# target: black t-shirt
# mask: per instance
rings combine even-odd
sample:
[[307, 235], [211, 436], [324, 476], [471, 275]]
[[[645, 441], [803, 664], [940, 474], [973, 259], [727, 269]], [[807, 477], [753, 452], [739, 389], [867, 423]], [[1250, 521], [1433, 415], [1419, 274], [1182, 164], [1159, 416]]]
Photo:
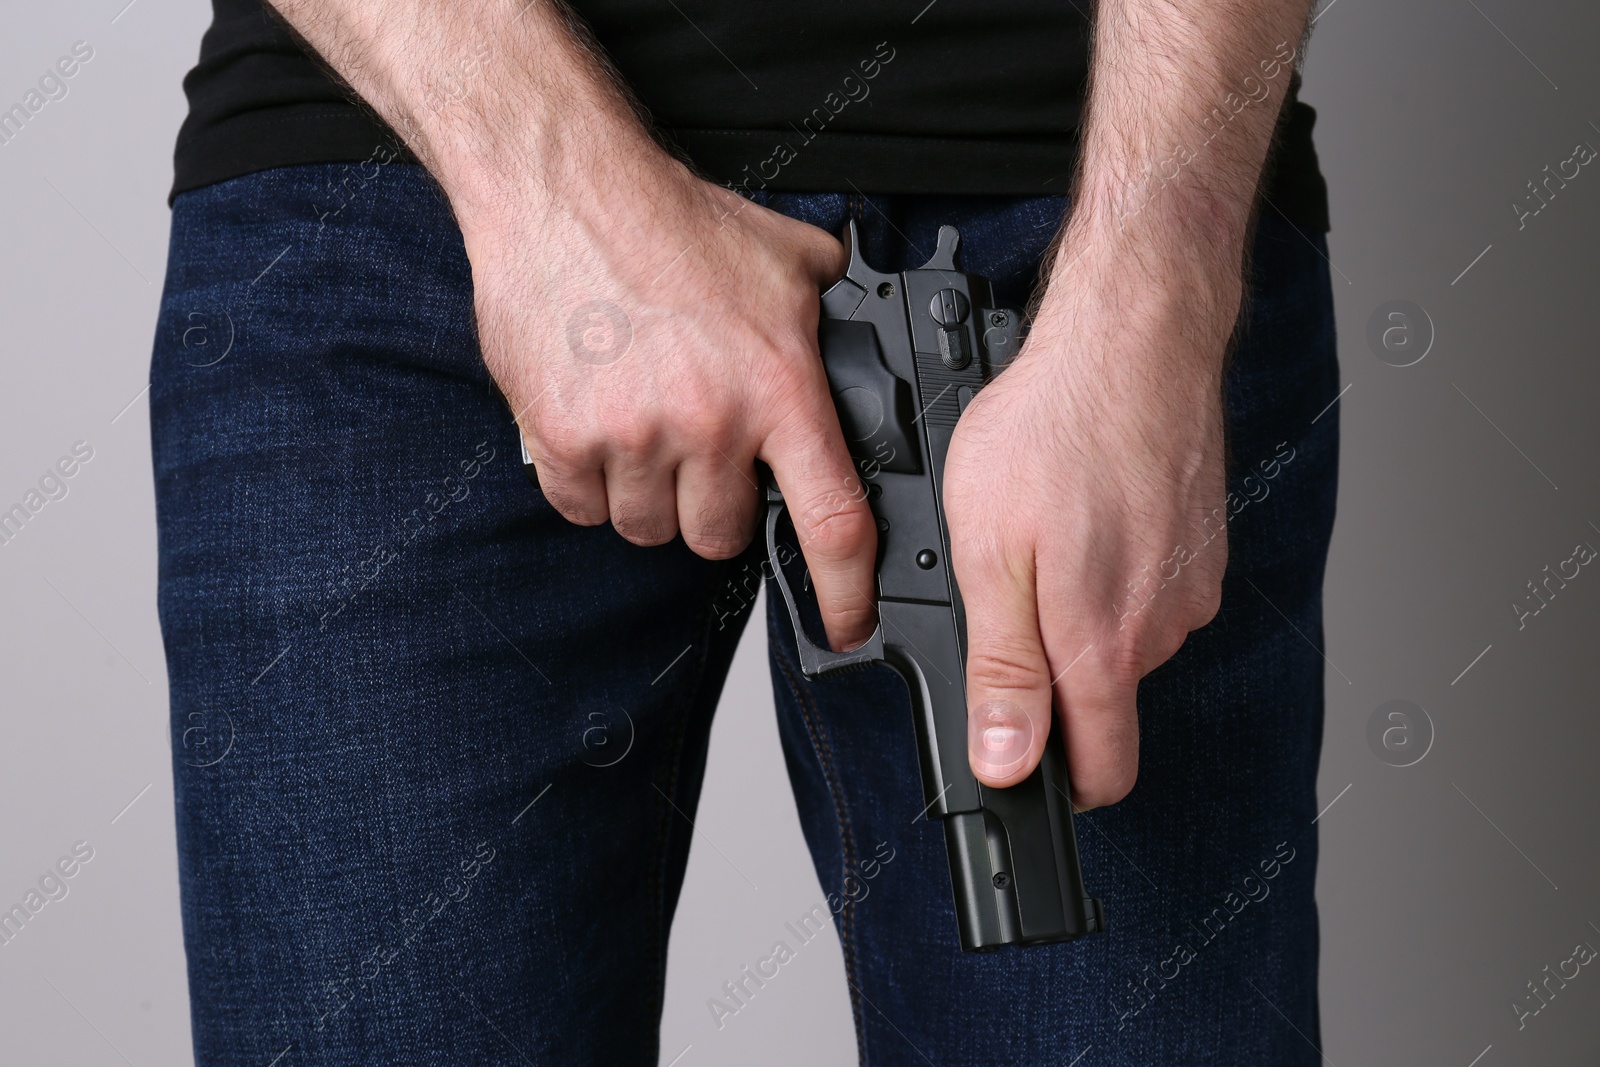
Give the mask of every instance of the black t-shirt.
[[[574, 0], [573, 5], [651, 116], [661, 137], [709, 178], [744, 189], [1032, 195], [1068, 192], [1076, 159], [1076, 135], [1088, 66], [1088, 23], [1079, 4], [1040, 0], [900, 0], [803, 0], [762, 4], [724, 0]], [[191, 109], [178, 137], [173, 194], [266, 168], [291, 164], [361, 161], [400, 143], [394, 134], [304, 50], [286, 24], [260, 0], [214, 0], [214, 19], [202, 42], [200, 61], [183, 82]], [[1275, 208], [1302, 225], [1327, 230], [1327, 196], [1310, 136], [1316, 113], [1296, 99], [1299, 79], [1284, 64], [1272, 76], [1292, 80], [1264, 190]], [[460, 57], [456, 84], [446, 78], [440, 92], [466, 91], [474, 77], [495, 77], [491, 38], [473, 54]], [[1235, 103], [1259, 89], [1264, 72], [1243, 72]], [[1228, 104], [1219, 101], [1217, 123], [1228, 121]], [[1201, 145], [1209, 131], [1197, 127], [1192, 145]]]

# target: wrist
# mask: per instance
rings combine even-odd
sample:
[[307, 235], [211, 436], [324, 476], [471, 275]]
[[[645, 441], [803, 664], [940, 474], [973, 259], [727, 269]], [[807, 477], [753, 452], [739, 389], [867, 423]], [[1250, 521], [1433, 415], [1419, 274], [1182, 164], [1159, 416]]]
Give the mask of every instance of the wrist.
[[1194, 417], [1199, 408], [1219, 402], [1222, 374], [1244, 290], [1240, 271], [1221, 268], [1205, 259], [1154, 251], [1120, 233], [1113, 236], [1068, 229], [1058, 264], [1032, 322], [1028, 340], [1017, 360], [1075, 395], [1105, 398], [1112, 395], [1141, 408], [1151, 404], [1178, 420]]
[[434, 120], [426, 133], [427, 162], [449, 198], [464, 233], [470, 238], [549, 224], [561, 219], [593, 219], [595, 225], [630, 225], [627, 213], [644, 199], [671, 200], [694, 181], [692, 173], [660, 147], [620, 100], [613, 108], [575, 108], [558, 117], [532, 98], [523, 107], [507, 106], [500, 117], [475, 111]]
[[1063, 331], [1077, 341], [1090, 334], [1099, 342], [1092, 347], [1118, 349], [1117, 338], [1169, 338], [1180, 343], [1163, 346], [1152, 353], [1152, 360], [1201, 360], [1220, 366], [1242, 302], [1244, 287], [1240, 258], [1201, 248], [1198, 242], [1175, 241], [1169, 233], [1151, 235], [1122, 228], [1083, 226], [1076, 217], [1067, 229], [1032, 327], [1032, 333]]
[[1223, 289], [1240, 281], [1253, 198], [1250, 194], [1218, 193], [1193, 182], [1147, 187], [1142, 183], [1086, 182], [1072, 201], [1063, 247], [1058, 252], [1056, 267], [1063, 267], [1077, 259], [1094, 262], [1100, 267], [1140, 269], [1158, 279], [1168, 275]]
[[507, 25], [487, 26], [479, 36], [463, 38], [463, 27], [448, 19], [423, 28], [442, 37], [419, 62], [409, 50], [413, 38], [396, 38], [375, 32], [361, 35], [373, 53], [363, 65], [372, 71], [370, 97], [444, 189], [463, 229], [515, 226], [519, 221], [545, 222], [553, 215], [582, 213], [584, 206], [646, 187], [657, 177], [684, 180], [690, 173], [657, 143], [602, 59], [548, 6], [529, 5]]

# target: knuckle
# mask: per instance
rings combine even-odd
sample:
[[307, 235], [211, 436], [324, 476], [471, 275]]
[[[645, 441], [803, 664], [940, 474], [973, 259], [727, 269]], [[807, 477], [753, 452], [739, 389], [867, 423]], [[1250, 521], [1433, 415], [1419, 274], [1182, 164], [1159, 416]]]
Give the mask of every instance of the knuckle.
[[749, 545], [750, 537], [746, 534], [709, 530], [697, 530], [684, 532], [685, 543], [694, 554], [708, 560], [719, 561], [736, 557]]
[[[1098, 712], [1121, 712], [1124, 702], [1131, 704], [1133, 698], [1127, 695], [1135, 692], [1140, 680], [1147, 671], [1149, 650], [1165, 640], [1164, 629], [1145, 625], [1136, 630], [1121, 631], [1117, 640], [1102, 649], [1096, 648], [1088, 658], [1093, 663], [1086, 663], [1090, 683], [1084, 694]], [[1078, 677], [1078, 670], [1074, 670], [1073, 677]]]
[[1178, 653], [1186, 642], [1188, 634], [1194, 627], [1179, 626], [1166, 628], [1162, 631], [1154, 648], [1153, 661], [1152, 667], [1165, 663]]
[[807, 302], [815, 309], [817, 299], [815, 290], [803, 283], [797, 293], [794, 314], [784, 317], [782, 326], [773, 333], [770, 343], [781, 365], [798, 372], [797, 380], [807, 382], [813, 379], [815, 370], [819, 370], [817, 334], [807, 332], [801, 327]]
[[652, 547], [669, 542], [676, 533], [675, 526], [659, 514], [626, 501], [613, 504], [611, 515], [612, 524], [617, 533], [631, 543], [645, 547]]
[[720, 399], [707, 399], [693, 398], [680, 405], [677, 417], [688, 447], [697, 450], [709, 450], [724, 455], [733, 450], [738, 442], [740, 424], [736, 411], [732, 405]]
[[645, 455], [653, 451], [660, 438], [659, 427], [655, 421], [630, 405], [609, 405], [601, 411], [598, 422], [608, 450], [614, 453], [628, 455]]
[[[808, 226], [800, 234], [801, 246], [809, 263], [817, 274], [822, 275], [836, 274], [843, 270], [847, 254], [841, 241], [820, 228]], [[802, 297], [808, 292], [802, 289]]]
[[559, 466], [580, 469], [596, 466], [601, 450], [599, 437], [593, 430], [564, 412], [540, 412], [526, 435], [528, 446], [536, 459], [543, 458]]
[[558, 513], [568, 521], [581, 526], [598, 526], [607, 521], [608, 515], [604, 507], [586, 496], [575, 494], [558, 486], [544, 491], [545, 498]]
[[567, 494], [560, 486], [550, 483], [548, 478], [543, 478], [539, 487], [541, 494], [550, 507], [568, 521], [577, 522], [584, 509], [579, 500]]
[[1174, 598], [1173, 602], [1148, 604], [1135, 619], [1128, 620], [1119, 632], [1116, 644], [1108, 649], [1103, 664], [1107, 678], [1119, 685], [1138, 679], [1176, 650], [1188, 633], [1188, 601]]
[[828, 494], [808, 507], [803, 514], [801, 524], [804, 528], [802, 547], [809, 556], [829, 560], [847, 559], [864, 548], [874, 529], [870, 511], [855, 498], [841, 491]]
[[654, 425], [645, 420], [619, 421], [606, 427], [606, 437], [610, 452], [631, 456], [647, 456], [652, 454], [659, 440], [659, 436]]
[[742, 522], [742, 516], [731, 512], [724, 507], [707, 503], [703, 505], [692, 523], [685, 523], [683, 533], [686, 544], [695, 554], [707, 559], [718, 560], [728, 559], [738, 555], [750, 544], [752, 533], [748, 523]]
[[1034, 690], [1048, 683], [1047, 670], [1037, 652], [1019, 642], [991, 639], [980, 646], [975, 646], [970, 650], [968, 662], [969, 674], [974, 682], [988, 689], [999, 690]]
[[786, 431], [796, 439], [804, 440], [816, 437], [828, 424], [824, 416], [824, 404], [829, 401], [826, 383], [815, 348], [798, 343], [779, 344], [775, 350], [775, 357], [763, 382], [764, 408], [774, 416], [770, 424], [780, 431]]
[[828, 629], [849, 630], [865, 623], [873, 617], [873, 607], [870, 601], [863, 596], [853, 593], [847, 593], [843, 598], [833, 597], [825, 604], [819, 603], [819, 613]]
[[1189, 631], [1198, 630], [1210, 624], [1219, 614], [1222, 603], [1222, 591], [1219, 583], [1208, 583], [1198, 594], [1190, 620]]
[[[574, 525], [583, 526], [602, 526], [610, 516], [605, 505], [605, 500], [553, 478], [544, 478], [539, 484], [539, 488], [549, 506], [554, 508], [558, 515]], [[543, 485], [547, 481], [551, 485]]]
[[597, 491], [598, 487], [574, 476], [576, 468], [563, 463], [559, 457], [551, 457], [541, 451], [541, 455], [535, 459], [535, 474], [538, 490], [548, 504], [565, 519], [577, 525], [590, 526], [603, 524], [609, 518], [604, 493]]
[[1115, 647], [1105, 659], [1104, 666], [1113, 685], [1121, 689], [1136, 686], [1145, 671], [1144, 659], [1138, 646], [1133, 643], [1125, 643]]

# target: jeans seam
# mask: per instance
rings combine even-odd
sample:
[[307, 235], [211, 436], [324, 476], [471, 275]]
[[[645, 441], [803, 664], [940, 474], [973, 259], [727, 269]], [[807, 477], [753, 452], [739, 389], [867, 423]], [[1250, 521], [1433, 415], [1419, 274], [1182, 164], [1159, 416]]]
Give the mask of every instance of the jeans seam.
[[[710, 643], [702, 641], [702, 650], [695, 659], [696, 668], [693, 684], [688, 687], [665, 747], [672, 753], [665, 774], [666, 789], [657, 824], [656, 842], [648, 874], [654, 906], [654, 935], [651, 940], [651, 998], [656, 1021], [651, 1057], [659, 1055], [659, 1018], [664, 1006], [665, 976], [664, 949], [669, 930], [665, 914], [665, 871], [676, 792], [680, 778], [682, 752], [688, 726], [703, 679]], [[709, 627], [709, 611], [703, 611], [697, 629]]]
[[[844, 871], [848, 871], [856, 851], [847, 806], [843, 801], [844, 791], [837, 777], [831, 746], [821, 720], [804, 691], [797, 683], [785, 653], [778, 649], [776, 658], [785, 679], [796, 699], [813, 748], [822, 766], [830, 797], [834, 804], [840, 832]], [[861, 1009], [859, 987], [860, 971], [848, 908], [841, 908], [838, 925], [843, 956], [849, 980], [853, 1016], [856, 1028], [861, 1064], [868, 1062], [866, 1033]]]

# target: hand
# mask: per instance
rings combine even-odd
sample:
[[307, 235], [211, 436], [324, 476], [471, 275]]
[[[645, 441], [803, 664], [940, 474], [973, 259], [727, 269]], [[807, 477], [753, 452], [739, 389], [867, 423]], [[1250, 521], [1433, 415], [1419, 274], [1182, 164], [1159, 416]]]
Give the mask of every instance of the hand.
[[817, 346], [819, 292], [842, 274], [847, 256], [839, 240], [697, 179], [669, 159], [652, 160], [628, 175], [633, 187], [609, 192], [596, 184], [557, 211], [535, 212], [512, 195], [484, 217], [464, 219], [484, 360], [516, 412], [545, 497], [565, 517], [584, 526], [611, 522], [619, 534], [638, 545], [660, 545], [680, 533], [690, 549], [709, 559], [731, 558], [748, 546], [757, 522], [756, 458], [770, 465], [788, 503], [834, 648], [855, 647], [872, 633], [876, 531], [833, 407]]
[[837, 240], [698, 179], [654, 142], [609, 65], [575, 29], [565, 6], [485, 0], [272, 0], [274, 5], [409, 144], [444, 189], [461, 228], [473, 275], [480, 342], [488, 368], [512, 405], [546, 496], [563, 515], [585, 525], [611, 521], [621, 535], [640, 545], [659, 545], [681, 532], [690, 549], [708, 558], [730, 558], [747, 546], [755, 526], [757, 458], [771, 466], [795, 523], [832, 645], [856, 647], [873, 632], [876, 531], [832, 404], [817, 346], [820, 289], [844, 272], [847, 256]]
[[1081, 809], [1115, 803], [1134, 787], [1138, 754], [1137, 689], [1140, 678], [1173, 656], [1190, 632], [1210, 622], [1218, 608], [1226, 555], [1221, 367], [1241, 292], [1237, 280], [1184, 267], [1150, 271], [1114, 254], [1091, 260], [1053, 285], [1024, 347], [1010, 367], [975, 398], [958, 425], [949, 453], [945, 485], [954, 570], [964, 598], [968, 628], [969, 749], [973, 771], [984, 783], [1002, 788], [1023, 780], [1037, 764], [1056, 710], [1054, 728], [1064, 730], [1075, 804]]

